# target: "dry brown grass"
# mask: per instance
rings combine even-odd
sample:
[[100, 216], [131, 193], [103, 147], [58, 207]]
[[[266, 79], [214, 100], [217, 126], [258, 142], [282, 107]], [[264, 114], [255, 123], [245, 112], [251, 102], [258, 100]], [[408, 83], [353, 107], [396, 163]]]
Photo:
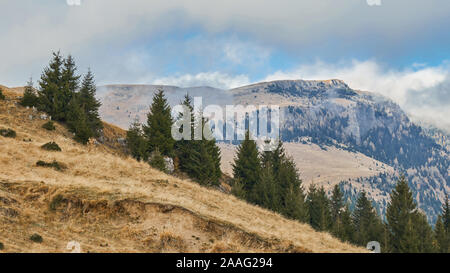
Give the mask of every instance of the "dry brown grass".
[[[234, 197], [215, 190], [202, 187], [195, 183], [170, 176], [151, 168], [148, 164], [135, 161], [116, 152], [113, 148], [102, 145], [83, 146], [74, 142], [64, 127], [57, 123], [55, 132], [40, 128], [47, 121], [37, 118], [39, 113], [15, 105], [15, 100], [0, 101], [0, 127], [14, 128], [18, 136], [14, 139], [0, 137], [0, 210], [0, 242], [4, 243], [6, 252], [64, 252], [68, 241], [75, 240], [81, 243], [84, 252], [146, 252], [169, 251], [208, 252], [236, 251], [247, 252], [362, 252], [366, 250], [339, 241], [328, 234], [314, 231], [310, 226], [284, 218], [275, 213], [246, 203]], [[54, 160], [64, 163], [68, 168], [63, 172], [34, 166], [39, 159], [50, 163]], [[44, 151], [39, 147], [50, 141], [56, 141], [63, 151], [56, 153]], [[43, 244], [30, 244], [28, 237], [34, 233], [40, 234], [44, 239]], [[50, 205], [59, 194], [58, 201], [50, 210]], [[112, 135], [121, 131], [110, 126]], [[22, 141], [29, 138], [31, 142]], [[33, 114], [33, 120], [28, 119]]]

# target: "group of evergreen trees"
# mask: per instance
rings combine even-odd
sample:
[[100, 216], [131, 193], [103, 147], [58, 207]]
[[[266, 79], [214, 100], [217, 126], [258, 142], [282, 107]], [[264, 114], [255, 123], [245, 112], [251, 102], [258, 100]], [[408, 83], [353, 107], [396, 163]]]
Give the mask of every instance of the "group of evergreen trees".
[[305, 195], [296, 167], [292, 159], [286, 156], [281, 141], [275, 151], [259, 153], [256, 142], [251, 140], [247, 131], [245, 140], [239, 145], [233, 166], [234, 182], [232, 193], [238, 197], [246, 200], [251, 203], [267, 208], [293, 219], [310, 224], [316, 230], [329, 232], [342, 240], [358, 245], [365, 246], [371, 241], [379, 241], [383, 252], [417, 252], [421, 253], [430, 252], [441, 252], [448, 253], [450, 245], [450, 211], [448, 197], [443, 207], [443, 212], [439, 217], [433, 230], [429, 224], [425, 215], [419, 211], [413, 200], [412, 193], [404, 176], [400, 177], [396, 186], [391, 195], [391, 201], [387, 208], [386, 221], [382, 220], [364, 191], [359, 194], [355, 208], [351, 212], [339, 186], [335, 185], [329, 198], [323, 187], [318, 188], [313, 184]]
[[233, 166], [234, 184], [232, 190], [233, 194], [252, 203], [278, 212], [290, 218], [306, 222], [308, 218], [308, 213], [300, 178], [295, 165], [292, 159], [286, 155], [281, 140], [273, 151], [266, 151], [260, 154], [255, 141], [251, 140], [249, 131], [247, 131], [244, 139], [237, 149], [237, 154]]
[[[186, 95], [182, 104], [186, 106], [187, 112], [181, 114], [174, 119], [171, 115], [171, 107], [169, 105], [162, 89], [155, 94], [147, 116], [147, 123], [143, 125], [136, 121], [131, 125], [127, 133], [127, 144], [131, 155], [138, 160], [148, 161], [154, 167], [164, 170], [164, 162], [161, 160], [163, 156], [174, 158], [176, 168], [201, 184], [209, 186], [216, 185], [220, 185], [219, 180], [222, 174], [220, 168], [220, 151], [214, 138], [206, 137], [205, 132], [210, 131], [202, 129], [207, 125], [207, 121], [203, 118], [201, 113], [194, 113], [191, 96]], [[191, 128], [184, 128], [180, 125], [180, 130], [190, 130], [192, 136], [188, 139], [183, 139], [175, 141], [172, 135], [172, 127], [176, 121], [185, 124], [185, 120]], [[194, 139], [194, 131], [200, 128], [202, 132], [201, 139]]]
[[70, 131], [74, 133], [75, 139], [81, 143], [86, 144], [91, 137], [98, 137], [103, 126], [98, 113], [98, 110], [101, 104], [95, 97], [96, 89], [93, 73], [89, 70], [82, 80], [80, 85], [80, 76], [76, 74], [76, 65], [72, 55], [65, 58], [58, 52], [54, 52], [53, 57], [48, 66], [44, 70], [38, 83], [39, 87], [36, 93], [31, 78], [24, 90], [24, 95], [20, 103], [24, 106], [34, 107], [49, 114], [53, 120], [59, 121], [65, 123]]

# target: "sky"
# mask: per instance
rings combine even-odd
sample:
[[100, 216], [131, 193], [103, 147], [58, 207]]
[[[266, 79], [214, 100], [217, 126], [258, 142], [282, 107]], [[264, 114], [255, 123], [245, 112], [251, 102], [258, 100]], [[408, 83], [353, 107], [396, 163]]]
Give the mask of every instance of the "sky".
[[450, 0], [225, 0], [148, 0], [0, 0], [0, 84], [8, 86], [23, 86], [31, 76], [36, 82], [51, 56], [51, 52], [60, 50], [63, 55], [72, 54], [78, 65], [79, 73], [84, 73], [91, 67], [99, 85], [119, 83], [136, 84], [168, 84], [186, 87], [206, 85], [226, 89], [262, 81], [290, 79], [343, 79], [351, 88], [381, 93], [397, 102], [410, 114], [435, 123], [450, 130], [450, 49]]

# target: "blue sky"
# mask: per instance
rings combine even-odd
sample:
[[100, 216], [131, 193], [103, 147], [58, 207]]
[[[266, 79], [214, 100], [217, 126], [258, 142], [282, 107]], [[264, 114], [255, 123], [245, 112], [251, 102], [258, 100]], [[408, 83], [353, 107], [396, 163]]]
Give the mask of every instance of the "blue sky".
[[[265, 80], [294, 79], [317, 79], [340, 78], [354, 88], [378, 92], [391, 98], [409, 111], [425, 118], [447, 122], [445, 115], [450, 115], [449, 69], [450, 51], [450, 1], [446, 0], [253, 0], [173, 0], [169, 1], [119, 0], [82, 0], [79, 6], [68, 5], [66, 0], [0, 0], [0, 38], [0, 83], [9, 86], [24, 85], [30, 76], [38, 80], [43, 67], [47, 64], [53, 50], [60, 50], [64, 54], [73, 54], [82, 74], [91, 66], [99, 84], [121, 83], [166, 84], [185, 86], [207, 85], [226, 89]], [[415, 98], [430, 97], [427, 104], [415, 102]]]

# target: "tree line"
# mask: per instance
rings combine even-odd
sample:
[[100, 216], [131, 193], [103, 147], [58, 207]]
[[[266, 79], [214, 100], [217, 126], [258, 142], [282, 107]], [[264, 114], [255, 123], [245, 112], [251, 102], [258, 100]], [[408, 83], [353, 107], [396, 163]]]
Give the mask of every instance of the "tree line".
[[349, 209], [339, 185], [335, 185], [329, 198], [323, 187], [317, 188], [313, 183], [305, 194], [301, 180], [293, 159], [287, 156], [280, 140], [277, 148], [273, 151], [264, 151], [260, 153], [255, 141], [251, 140], [247, 131], [245, 139], [238, 147], [233, 166], [234, 181], [232, 191], [234, 195], [251, 203], [272, 210], [292, 219], [309, 224], [316, 230], [329, 232], [341, 240], [365, 247], [369, 241], [379, 241], [383, 252], [406, 253], [411, 252], [415, 253], [438, 252], [448, 253], [450, 249], [450, 211], [448, 197], [443, 205], [441, 214], [436, 222], [434, 229], [429, 225], [426, 217], [418, 208], [414, 201], [412, 192], [405, 177], [401, 176], [390, 196], [391, 201], [388, 205], [386, 215], [386, 222], [379, 216], [364, 191], [360, 193], [353, 211]]
[[101, 104], [95, 97], [96, 91], [94, 76], [90, 69], [88, 71], [81, 80], [81, 76], [76, 73], [77, 68], [73, 57], [70, 55], [65, 58], [58, 52], [53, 52], [53, 56], [49, 64], [43, 71], [39, 80], [37, 89], [34, 88], [32, 78], [25, 87], [24, 94], [20, 102], [21, 106], [35, 107], [39, 110], [47, 113], [54, 120], [66, 124], [70, 132], [74, 133], [74, 139], [81, 143], [86, 144], [91, 137], [99, 137], [103, 125], [98, 114], [98, 110]]

